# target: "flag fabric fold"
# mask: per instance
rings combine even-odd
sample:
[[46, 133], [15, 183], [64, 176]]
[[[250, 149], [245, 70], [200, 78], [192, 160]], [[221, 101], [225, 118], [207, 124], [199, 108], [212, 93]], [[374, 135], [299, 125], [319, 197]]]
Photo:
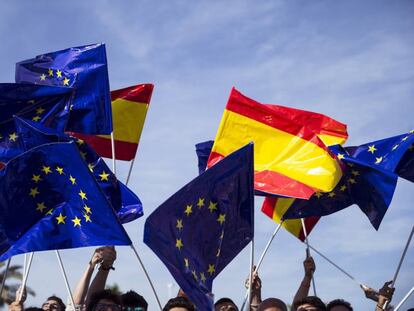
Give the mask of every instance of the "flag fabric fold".
[[116, 216], [113, 209], [97, 184], [81, 157], [74, 143], [53, 143], [34, 148], [9, 161], [4, 169], [0, 171], [0, 230], [3, 237], [0, 252], [0, 262], [15, 255], [29, 252], [101, 245], [130, 245], [131, 241]]
[[309, 112], [304, 113], [307, 117], [299, 117], [301, 111], [296, 109], [290, 110], [290, 108], [261, 104], [243, 95], [233, 88], [223, 115], [208, 162], [209, 168], [221, 160], [227, 155], [243, 145], [251, 141], [255, 142], [255, 190], [261, 193], [288, 197], [309, 198], [316, 190], [331, 191], [339, 180], [341, 176], [341, 168], [324, 143], [318, 136], [324, 134], [324, 127], [329, 124], [326, 120], [331, 120], [335, 126], [329, 125], [326, 132], [333, 136], [338, 137], [333, 129], [338, 126], [337, 132], [341, 133], [340, 142], [347, 137], [345, 125], [324, 116], [325, 121], [314, 122], [308, 127], [305, 122], [306, 118], [311, 119], [312, 114], [320, 118], [322, 115]]
[[[138, 145], [140, 139], [151, 98], [154, 86], [151, 84], [139, 84], [111, 92], [111, 100], [113, 124], [113, 131], [115, 147], [115, 157], [119, 160], [130, 161], [134, 159], [137, 151]], [[89, 135], [78, 133], [72, 133], [70, 134], [84, 140], [102, 157], [108, 158], [112, 157], [111, 137], [103, 135]]]
[[211, 310], [213, 304], [212, 285], [213, 280], [250, 241], [253, 237], [254, 228], [253, 207], [253, 145], [249, 144], [226, 157], [225, 159], [196, 178], [181, 189], [155, 210], [146, 220], [144, 234], [144, 241], [155, 253], [166, 266], [177, 282], [192, 302], [201, 310]]
[[89, 134], [110, 134], [112, 131], [112, 122], [108, 73], [106, 52], [104, 44], [94, 44], [75, 47], [36, 56], [35, 58], [22, 61], [16, 64], [16, 69], [15, 78], [16, 82], [69, 87], [73, 87], [75, 91], [74, 97], [66, 130], [71, 131]]

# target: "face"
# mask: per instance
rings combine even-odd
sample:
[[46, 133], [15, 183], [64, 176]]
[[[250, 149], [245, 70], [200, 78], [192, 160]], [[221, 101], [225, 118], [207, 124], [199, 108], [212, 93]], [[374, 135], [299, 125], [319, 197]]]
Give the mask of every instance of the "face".
[[277, 307], [270, 307], [268, 308], [267, 308], [263, 311], [283, 311], [283, 310]]
[[175, 307], [169, 310], [172, 311], [187, 311], [189, 310], [183, 307]]
[[121, 311], [121, 306], [115, 303], [111, 300], [107, 299], [100, 299], [97, 304], [94, 308], [94, 311]]
[[309, 304], [302, 304], [304, 305], [300, 305], [297, 309], [297, 311], [318, 311], [318, 308], [315, 307]]
[[42, 309], [45, 311], [64, 311], [62, 310], [61, 310], [61, 306], [59, 304], [56, 300], [48, 300], [42, 305]]
[[334, 311], [349, 311], [349, 308], [348, 308], [344, 306], [335, 306], [329, 310]]
[[238, 310], [234, 303], [228, 302], [224, 302], [215, 306], [215, 310], [218, 311], [236, 311]]

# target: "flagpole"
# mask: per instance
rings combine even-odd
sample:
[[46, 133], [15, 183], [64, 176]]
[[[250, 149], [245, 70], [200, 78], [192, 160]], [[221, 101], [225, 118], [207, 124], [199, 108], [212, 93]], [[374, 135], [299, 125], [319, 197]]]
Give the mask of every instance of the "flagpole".
[[[257, 273], [268, 250], [274, 238], [282, 226], [282, 225], [284, 222], [284, 220], [281, 220], [281, 221], [276, 228], [272, 234], [265, 248], [260, 257], [255, 269], [254, 273]], [[248, 293], [246, 293], [242, 306], [240, 310], [243, 310], [246, 303], [248, 297]]]
[[130, 245], [139, 262], [142, 269], [152, 289], [152, 290], [157, 302], [160, 309], [162, 311], [162, 307], [158, 296], [155, 290], [155, 288], [149, 275], [138, 253], [133, 244]]
[[0, 290], [0, 297], [1, 299], [2, 295], [4, 289], [5, 283], [7, 276], [7, 275], [11, 261], [11, 257], [10, 257], [7, 262], [5, 271], [4, 273], [2, 282]]
[[410, 290], [398, 304], [394, 309], [394, 311], [398, 311], [399, 309], [411, 295], [414, 291], [414, 285]]
[[252, 283], [253, 275], [254, 257], [254, 236], [251, 241], [251, 247], [250, 252], [251, 250], [250, 261], [249, 279], [248, 296], [248, 300], [247, 298], [248, 304], [248, 310], [250, 309], [249, 307], [251, 303], [251, 299]]
[[[301, 218], [301, 222], [304, 235], [305, 239], [306, 247], [307, 245], [306, 250], [307, 258], [310, 257], [310, 252], [308, 238], [305, 222], [303, 218]], [[311, 278], [313, 290], [314, 296], [317, 296], [315, 283], [314, 278], [313, 272]]]
[[55, 250], [56, 255], [61, 269], [62, 274], [64, 278], [64, 279], [68, 294], [72, 304], [73, 310], [76, 310], [76, 308], [71, 290], [69, 284], [67, 277], [60, 254], [58, 250]]
[[125, 184], [127, 186], [129, 182], [130, 177], [134, 163], [135, 159], [135, 156], [130, 163], [130, 165], [127, 177]]
[[115, 147], [114, 134], [112, 130], [111, 135], [111, 144], [112, 160], [112, 169], [115, 176], [116, 176], [116, 160]]
[[22, 290], [20, 291], [19, 300], [20, 301], [22, 300], [22, 296], [27, 283], [28, 276], [32, 262], [33, 256], [34, 256], [34, 252], [31, 252], [29, 256], [28, 262], [27, 264], [26, 271], [24, 271], [24, 274], [22, 282], [22, 287], [21, 285]]
[[357, 283], [360, 287], [364, 285], [363, 284], [355, 279], [355, 278], [343, 269], [337, 265], [332, 261], [328, 258], [313, 247], [309, 244], [308, 244], [310, 249], [311, 249], [316, 253], [327, 261], [332, 265], [343, 273], [347, 276], [353, 281]]

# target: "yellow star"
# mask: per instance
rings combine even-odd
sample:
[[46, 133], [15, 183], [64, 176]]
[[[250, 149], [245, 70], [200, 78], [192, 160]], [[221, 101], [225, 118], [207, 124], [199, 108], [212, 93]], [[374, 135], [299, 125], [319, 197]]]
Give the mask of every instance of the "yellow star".
[[38, 122], [41, 118], [41, 117], [37, 115], [38, 116], [34, 116], [32, 119], [32, 121]]
[[346, 190], [347, 189], [346, 185], [342, 185], [340, 188], [340, 192], [341, 190], [342, 192]]
[[45, 215], [52, 215], [53, 209], [49, 209], [46, 213]]
[[348, 181], [349, 183], [354, 184], [356, 183], [355, 179], [351, 178], [349, 178]]
[[373, 154], [377, 149], [376, 150], [375, 145], [370, 145], [372, 146], [368, 146], [368, 152], [371, 152]]
[[31, 188], [29, 195], [33, 197], [34, 198], [38, 193], [39, 195], [38, 189], [36, 186], [35, 188]]
[[73, 178], [71, 174], [69, 178], [73, 186], [76, 182], [76, 180], [74, 177]]
[[214, 202], [210, 201], [208, 208], [209, 209], [211, 213], [215, 210], [217, 209], [217, 203], [212, 203]]
[[192, 273], [193, 276], [196, 281], [198, 281], [198, 277], [195, 270], [193, 270]]
[[36, 183], [40, 181], [41, 180], [42, 180], [40, 176], [41, 175], [37, 175], [33, 174], [32, 181], [34, 181]]
[[40, 114], [39, 115], [43, 113], [43, 112], [46, 110], [41, 107], [40, 107], [36, 109], [36, 114]]
[[84, 193], [81, 189], [79, 193], [78, 193], [81, 198], [81, 199], [86, 200], [87, 200], [86, 193]]
[[86, 213], [91, 214], [91, 208], [89, 207], [85, 204], [83, 207], [86, 212]]
[[384, 157], [376, 157], [376, 161], [375, 164], [380, 164], [382, 162], [383, 158]]
[[63, 81], [63, 85], [66, 86], [68, 86], [70, 81], [70, 78], [69, 80], [66, 76]]
[[9, 140], [15, 142], [17, 140], [18, 136], [16, 133], [11, 133], [13, 134], [9, 134]]
[[210, 275], [213, 275], [215, 272], [215, 265], [213, 264], [209, 264], [209, 267], [207, 271]]
[[184, 258], [184, 264], [186, 265], [184, 266], [188, 268], [189, 266], [189, 262], [188, 258]]
[[57, 70], [56, 73], [57, 77], [60, 78], [62, 77], [62, 72], [59, 70]]
[[176, 227], [178, 230], [182, 230], [183, 226], [182, 219], [177, 219], [177, 222]]
[[108, 176], [110, 175], [104, 172], [106, 171], [103, 171], [102, 174], [98, 175], [101, 177], [101, 181], [108, 181]]
[[48, 71], [48, 75], [51, 76], [53, 76], [53, 69], [49, 69]]
[[90, 163], [89, 162], [88, 167], [91, 172], [93, 172], [94, 166], [92, 163]]
[[314, 196], [315, 194], [315, 198], [316, 196], [319, 200], [319, 198], [323, 196], [324, 195], [320, 192], [315, 192]]
[[36, 210], [42, 212], [43, 212], [43, 210], [47, 208], [44, 203], [45, 202], [40, 202], [42, 203], [37, 203], [37, 207]]
[[217, 221], [221, 224], [220, 225], [224, 224], [222, 223], [225, 222], [225, 216], [227, 215], [223, 214], [220, 214], [218, 218], [217, 217]]
[[44, 75], [43, 73], [40, 77], [41, 82], [42, 81], [45, 81], [46, 77], [45, 73]]
[[204, 200], [206, 199], [203, 198], [199, 198], [197, 205], [200, 210], [204, 205]]
[[329, 193], [328, 196], [328, 197], [332, 198], [336, 195], [334, 191], [333, 191]]
[[51, 168], [48, 166], [42, 166], [42, 170], [46, 175], [50, 173], [51, 173]]
[[81, 219], [80, 219], [76, 216], [75, 218], [71, 220], [74, 224], [74, 227], [79, 226], [81, 226]]
[[337, 156], [338, 160], [340, 160], [344, 159], [345, 155], [344, 157], [344, 154], [342, 154], [338, 153]]
[[188, 217], [192, 212], [192, 205], [188, 205], [187, 204], [186, 209], [184, 212]]
[[203, 283], [205, 283], [206, 279], [205, 275], [202, 271], [200, 274], [200, 278]]
[[56, 167], [56, 171], [60, 174], [58, 175], [62, 175], [64, 172], [63, 173], [63, 168], [59, 167]]
[[85, 213], [83, 216], [84, 216], [86, 222], [91, 222], [90, 216], [89, 215]]
[[361, 175], [360, 174], [358, 171], [354, 170], [353, 169], [351, 173], [353, 174], [351, 175], [357, 176]]
[[59, 225], [60, 224], [65, 224], [65, 220], [67, 217], [68, 216], [64, 216], [60, 213], [58, 217], [55, 217]]
[[182, 240], [180, 239], [176, 239], [176, 245], [175, 245], [180, 251], [183, 246]]
[[84, 144], [84, 140], [80, 139], [77, 139], [76, 143], [79, 145], [83, 145]]

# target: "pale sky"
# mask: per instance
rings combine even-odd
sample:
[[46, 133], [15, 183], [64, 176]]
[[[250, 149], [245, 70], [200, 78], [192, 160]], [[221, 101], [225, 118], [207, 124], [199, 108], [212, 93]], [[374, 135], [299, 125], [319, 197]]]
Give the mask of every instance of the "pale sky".
[[[155, 88], [139, 148], [130, 186], [143, 202], [145, 216], [125, 226], [148, 269], [163, 304], [168, 300], [168, 284], [174, 281], [162, 263], [142, 241], [144, 219], [172, 194], [197, 175], [197, 163], [194, 144], [214, 137], [232, 85], [256, 101], [284, 105], [323, 113], [347, 124], [350, 137], [346, 145], [357, 145], [406, 132], [414, 128], [412, 117], [414, 112], [414, 1], [162, 1], [78, 1], [62, 2], [41, 0], [36, 2], [22, 1], [4, 1], [0, 3], [0, 35], [2, 42], [0, 53], [0, 82], [14, 82], [14, 63], [42, 53], [97, 42], [106, 42], [111, 90], [139, 83], [153, 83]], [[392, 278], [414, 221], [414, 184], [400, 179], [393, 200], [378, 232], [373, 229], [364, 214], [355, 206], [322, 219], [310, 236], [311, 244], [361, 282], [377, 289]], [[276, 297], [290, 303], [303, 275], [302, 261], [305, 255], [305, 246], [285, 231], [279, 231], [259, 273], [263, 283], [263, 298]], [[315, 254], [316, 266], [315, 280], [318, 294], [325, 302], [340, 297], [351, 302], [355, 310], [373, 310], [376, 304], [365, 299], [362, 291], [355, 283]], [[28, 297], [27, 306], [39, 305], [52, 293], [66, 298], [65, 287], [54, 252], [36, 253], [27, 284], [37, 292], [36, 297]], [[126, 247], [119, 247], [115, 271], [111, 272], [108, 283], [118, 283], [123, 291], [133, 289], [145, 296], [152, 310], [157, 310], [155, 300], [131, 250]], [[228, 296], [240, 304], [244, 295], [244, 280], [249, 270], [249, 251], [247, 247], [215, 280], [213, 290], [217, 298]], [[61, 251], [72, 289], [90, 258], [93, 248]], [[276, 224], [260, 212], [262, 198], [256, 197], [255, 224], [255, 257], [259, 257]], [[409, 249], [396, 284], [394, 303], [398, 303], [414, 284], [414, 243]], [[119, 179], [125, 180], [128, 163], [119, 163]], [[11, 263], [20, 265], [24, 258], [18, 255]], [[414, 297], [405, 305], [414, 307]]]

